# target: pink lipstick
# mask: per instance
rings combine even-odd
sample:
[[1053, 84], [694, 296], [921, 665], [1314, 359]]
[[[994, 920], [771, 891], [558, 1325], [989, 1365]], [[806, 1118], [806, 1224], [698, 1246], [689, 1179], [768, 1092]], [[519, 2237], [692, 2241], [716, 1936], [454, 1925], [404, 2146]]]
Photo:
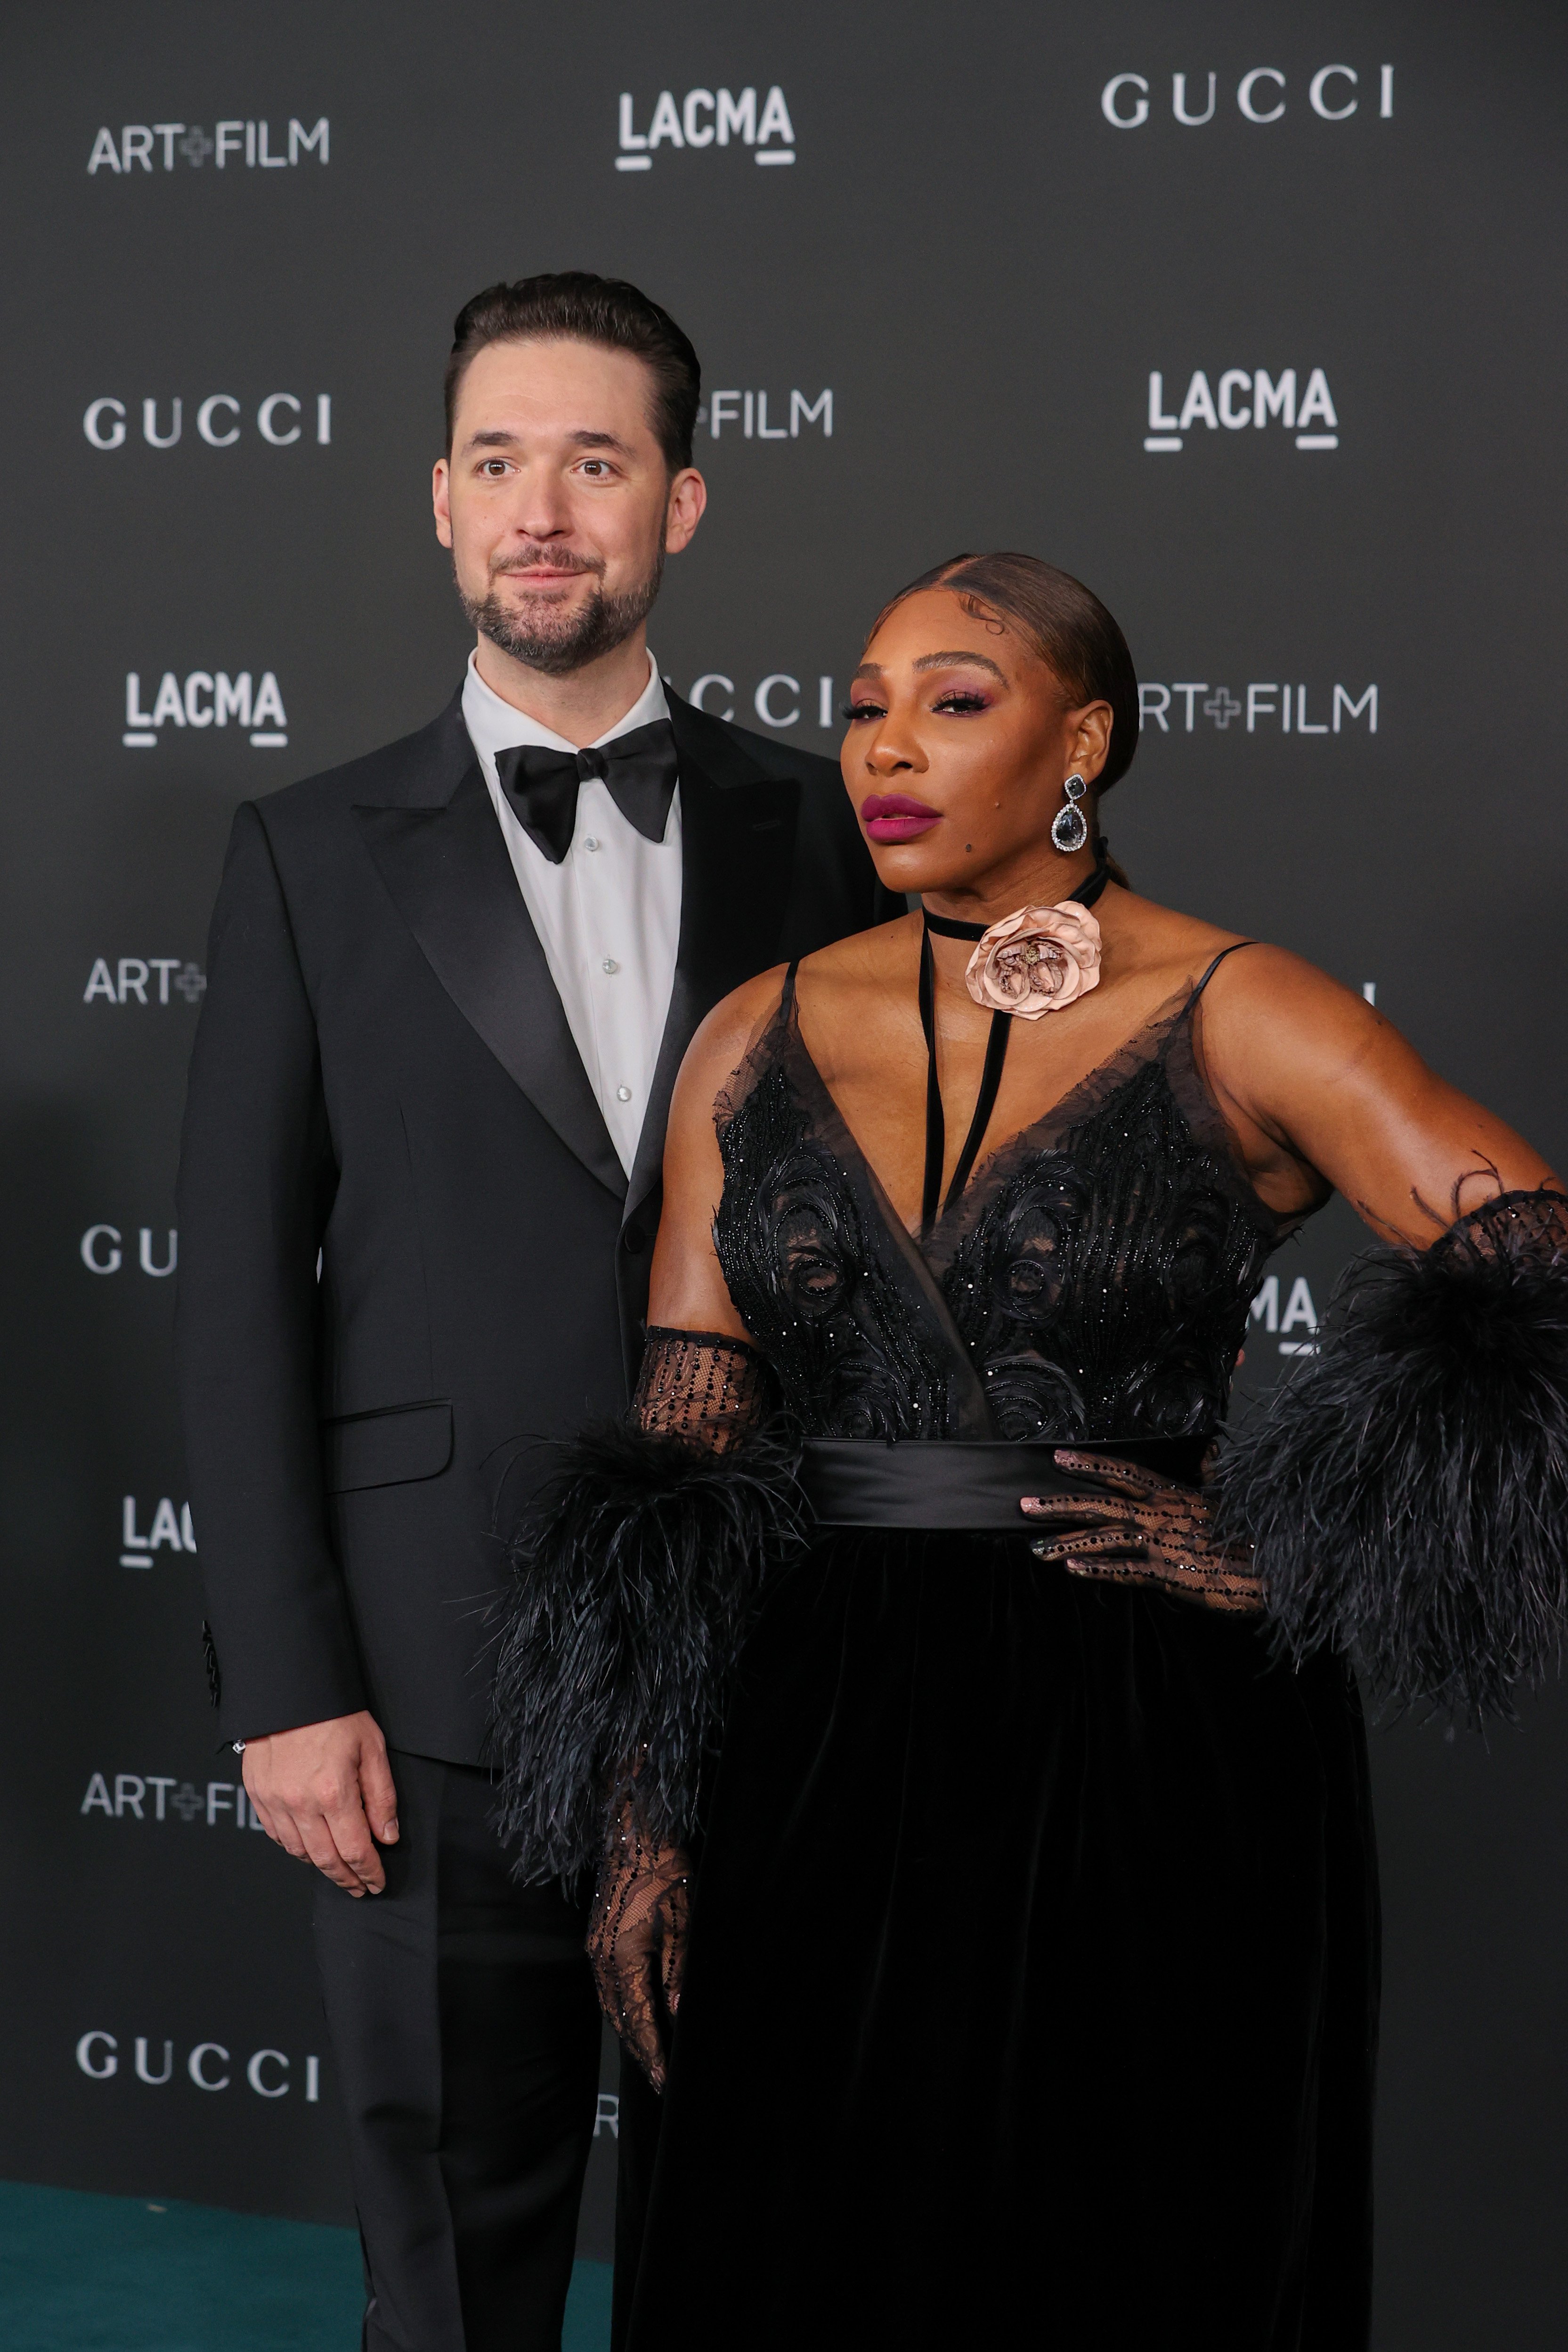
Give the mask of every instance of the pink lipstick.
[[869, 795], [862, 802], [860, 813], [864, 830], [872, 841], [881, 843], [902, 843], [918, 838], [942, 820], [941, 813], [903, 793]]

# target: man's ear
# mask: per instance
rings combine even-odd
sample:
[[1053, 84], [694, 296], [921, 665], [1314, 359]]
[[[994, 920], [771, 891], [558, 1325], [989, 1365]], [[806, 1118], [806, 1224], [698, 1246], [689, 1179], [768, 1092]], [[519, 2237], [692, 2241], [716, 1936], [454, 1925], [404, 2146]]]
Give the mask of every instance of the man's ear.
[[706, 509], [707, 495], [705, 479], [695, 468], [686, 467], [676, 474], [671, 482], [666, 512], [664, 547], [667, 553], [682, 551], [689, 543]]
[[433, 507], [438, 541], [444, 548], [451, 549], [453, 542], [450, 507], [450, 471], [448, 462], [444, 457], [435, 462], [433, 474]]

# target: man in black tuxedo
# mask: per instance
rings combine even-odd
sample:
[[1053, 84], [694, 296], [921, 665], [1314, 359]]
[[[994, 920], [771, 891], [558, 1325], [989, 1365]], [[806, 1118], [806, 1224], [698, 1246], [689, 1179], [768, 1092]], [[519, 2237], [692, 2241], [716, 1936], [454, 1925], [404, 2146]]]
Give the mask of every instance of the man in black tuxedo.
[[[207, 992], [193, 1059], [180, 1179], [179, 1358], [191, 1484], [209, 1601], [214, 1691], [263, 1826], [319, 1872], [318, 1948], [367, 2261], [369, 2352], [524, 2352], [557, 2345], [596, 2104], [599, 2018], [582, 1946], [587, 1905], [553, 1886], [518, 1888], [489, 1822], [487, 1610], [505, 1570], [495, 1528], [504, 1473], [510, 1517], [549, 1465], [543, 1440], [624, 1410], [640, 1356], [667, 1102], [685, 1045], [709, 1006], [747, 976], [873, 921], [885, 909], [834, 766], [704, 714], [663, 685], [643, 635], [665, 556], [689, 543], [706, 497], [690, 457], [700, 386], [695, 353], [673, 320], [630, 286], [576, 274], [488, 289], [461, 312], [447, 377], [448, 454], [435, 468], [434, 511], [477, 642], [460, 693], [418, 734], [238, 811], [213, 925]], [[622, 2132], [623, 2206], [635, 2210], [646, 2143]], [[627, 2085], [628, 2123], [652, 2101]]]

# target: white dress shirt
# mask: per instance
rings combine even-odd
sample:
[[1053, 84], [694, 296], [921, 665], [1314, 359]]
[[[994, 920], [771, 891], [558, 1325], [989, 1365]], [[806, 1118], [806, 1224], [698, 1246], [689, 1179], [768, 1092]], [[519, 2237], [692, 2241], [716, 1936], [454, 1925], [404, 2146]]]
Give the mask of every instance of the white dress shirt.
[[[622, 815], [601, 778], [580, 783], [572, 844], [559, 866], [550, 861], [527, 834], [500, 787], [495, 761], [498, 751], [525, 743], [572, 754], [580, 749], [501, 698], [482, 680], [471, 654], [463, 692], [463, 711], [527, 908], [543, 949], [572, 1034], [619, 1158], [630, 1176], [643, 1125], [674, 985], [682, 900], [681, 818], [678, 787], [662, 843], [649, 842]], [[649, 682], [635, 704], [591, 749], [670, 715], [659, 673], [651, 653]]]

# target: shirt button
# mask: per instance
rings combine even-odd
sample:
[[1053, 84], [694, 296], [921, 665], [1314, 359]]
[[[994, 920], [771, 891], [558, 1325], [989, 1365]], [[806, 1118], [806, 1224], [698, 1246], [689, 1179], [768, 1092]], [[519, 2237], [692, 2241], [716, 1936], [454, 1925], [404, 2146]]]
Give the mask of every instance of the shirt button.
[[606, 957], [602, 960], [601, 968], [606, 973], [612, 974], [620, 969], [616, 959]]
[[616, 1098], [622, 1103], [629, 1102], [632, 1098], [632, 1090], [627, 1086], [621, 1086], [616, 1090]]
[[582, 845], [585, 850], [591, 852], [597, 851], [601, 846], [600, 841], [595, 836], [585, 836]]

